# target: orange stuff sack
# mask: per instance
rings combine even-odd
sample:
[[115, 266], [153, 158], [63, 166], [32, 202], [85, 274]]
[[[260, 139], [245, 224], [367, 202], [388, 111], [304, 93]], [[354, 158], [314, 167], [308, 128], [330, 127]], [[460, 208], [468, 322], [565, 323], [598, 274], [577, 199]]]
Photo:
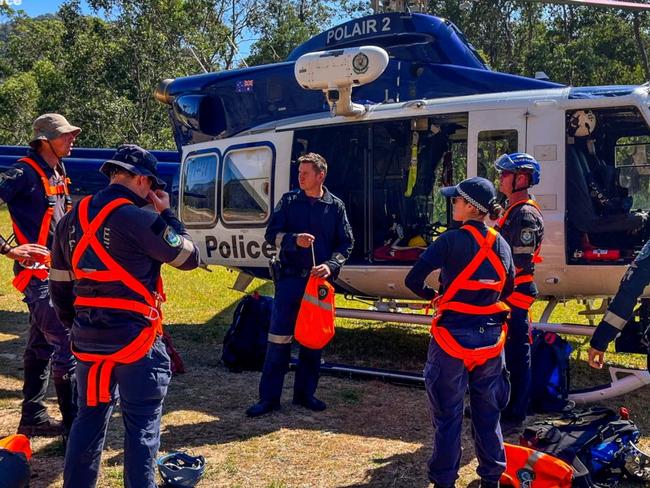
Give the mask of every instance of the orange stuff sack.
[[29, 439], [25, 436], [20, 434], [16, 434], [0, 439], [0, 488], [28, 488], [31, 474], [30, 469], [29, 460], [32, 454]]
[[19, 434], [14, 434], [1, 439], [0, 440], [0, 449], [4, 449], [16, 453], [20, 453], [24, 454], [27, 460], [30, 460], [32, 455], [31, 447], [29, 439], [25, 435]]
[[565, 461], [547, 454], [525, 447], [504, 443], [506, 459], [506, 470], [502, 475], [500, 482], [502, 486], [511, 486], [517, 488], [572, 488], [573, 470]]
[[294, 336], [301, 345], [313, 349], [322, 349], [333, 337], [335, 333], [334, 323], [335, 319], [335, 295], [333, 286], [323, 278], [311, 276], [307, 283], [296, 322]]

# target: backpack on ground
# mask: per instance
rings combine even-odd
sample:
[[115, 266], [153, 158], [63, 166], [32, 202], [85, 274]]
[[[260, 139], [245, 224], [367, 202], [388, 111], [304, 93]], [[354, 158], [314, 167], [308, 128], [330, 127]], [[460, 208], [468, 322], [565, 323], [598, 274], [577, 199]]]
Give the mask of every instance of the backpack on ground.
[[569, 390], [569, 362], [572, 346], [564, 339], [554, 332], [534, 331], [531, 352], [531, 371], [532, 377], [530, 401], [530, 409], [535, 412], [560, 412], [567, 406]]
[[641, 434], [635, 424], [627, 418], [627, 411], [621, 408], [622, 416], [605, 407], [594, 407], [581, 410], [576, 409], [565, 414], [560, 419], [538, 421], [526, 427], [521, 438], [522, 445], [551, 455], [563, 460], [574, 468], [573, 486], [581, 488], [616, 486], [623, 479], [637, 480], [650, 479], [650, 459], [635, 446]]
[[233, 372], [240, 372], [244, 370], [261, 371], [265, 359], [273, 300], [273, 298], [255, 293], [245, 296], [238, 304], [233, 315], [233, 321], [226, 334], [223, 341], [222, 362]]

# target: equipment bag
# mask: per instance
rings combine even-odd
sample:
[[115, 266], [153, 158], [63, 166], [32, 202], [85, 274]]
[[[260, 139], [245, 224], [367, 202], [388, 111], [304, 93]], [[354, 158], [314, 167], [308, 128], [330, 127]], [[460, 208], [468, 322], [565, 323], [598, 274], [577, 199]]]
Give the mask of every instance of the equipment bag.
[[0, 488], [28, 488], [30, 479], [30, 468], [29, 463], [32, 453], [29, 440], [26, 436], [19, 434], [14, 434], [0, 440]]
[[525, 447], [504, 443], [506, 459], [506, 470], [502, 475], [500, 482], [501, 486], [511, 486], [515, 488], [572, 488], [573, 469], [564, 461], [554, 456]]
[[232, 372], [240, 372], [244, 370], [261, 371], [263, 366], [266, 353], [273, 301], [272, 297], [264, 296], [256, 292], [251, 295], [245, 296], [238, 304], [233, 315], [233, 320], [223, 340], [222, 362]]
[[333, 337], [335, 333], [334, 325], [335, 315], [335, 294], [333, 286], [323, 278], [311, 276], [307, 283], [296, 322], [294, 336], [301, 345], [313, 349], [322, 349]]
[[533, 341], [531, 349], [532, 377], [530, 401], [530, 409], [535, 412], [560, 412], [567, 406], [569, 389], [569, 359], [572, 349], [571, 345], [556, 333], [551, 332], [533, 331]]
[[643, 475], [639, 476], [638, 469], [640, 463], [642, 472], [650, 460], [634, 446], [640, 436], [639, 430], [633, 422], [628, 419], [626, 409], [621, 409], [625, 414], [623, 418], [611, 409], [600, 407], [593, 407], [588, 409], [580, 410], [576, 409], [555, 420], [538, 421], [525, 428], [521, 438], [522, 445], [554, 456], [563, 460], [574, 468], [574, 487], [601, 487], [614, 486], [624, 478], [640, 480]]

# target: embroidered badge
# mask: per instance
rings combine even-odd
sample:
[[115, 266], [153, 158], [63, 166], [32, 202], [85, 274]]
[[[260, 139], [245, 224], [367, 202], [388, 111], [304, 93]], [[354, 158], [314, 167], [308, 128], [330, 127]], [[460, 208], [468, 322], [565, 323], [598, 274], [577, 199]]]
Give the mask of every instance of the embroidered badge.
[[534, 232], [530, 229], [522, 229], [521, 233], [520, 234], [520, 239], [522, 244], [527, 245], [532, 244], [534, 240]]
[[324, 300], [327, 297], [328, 293], [328, 288], [324, 286], [320, 286], [318, 289], [318, 295], [320, 300]]
[[168, 226], [165, 230], [163, 235], [163, 239], [172, 247], [180, 247], [182, 243], [182, 239], [174, 230], [174, 229]]

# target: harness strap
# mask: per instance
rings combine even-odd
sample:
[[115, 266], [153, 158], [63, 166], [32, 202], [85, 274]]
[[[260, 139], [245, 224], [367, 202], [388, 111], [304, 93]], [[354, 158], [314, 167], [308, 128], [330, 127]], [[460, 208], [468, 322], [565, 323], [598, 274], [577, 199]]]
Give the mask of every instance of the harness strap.
[[[506, 300], [510, 305], [527, 310], [531, 307], [536, 298], [523, 292], [514, 292]], [[503, 215], [497, 222], [494, 227], [497, 231], [501, 230], [505, 224], [510, 214], [516, 207], [524, 205], [531, 205], [541, 213], [541, 209], [538, 203], [532, 199], [528, 199], [519, 201], [508, 207]], [[516, 268], [515, 287], [522, 284], [530, 283], [534, 281], [534, 276], [530, 273], [522, 274], [522, 268]], [[540, 255], [541, 249], [541, 245], [534, 250], [531, 263], [538, 264], [544, 261]]]
[[[64, 195], [66, 202], [65, 212], [69, 211], [71, 202], [68, 187], [69, 180], [64, 174], [63, 179], [63, 184], [58, 186], [51, 186], [49, 180], [41, 167], [31, 158], [26, 157], [18, 160], [18, 161], [26, 164], [32, 168], [38, 175], [43, 186], [46, 198], [48, 199], [48, 206], [42, 218], [37, 238], [36, 244], [46, 246], [57, 196]], [[33, 277], [42, 281], [47, 279], [49, 275], [49, 259], [44, 262], [29, 268], [25, 267], [17, 274], [12, 283], [18, 291], [23, 292]], [[29, 241], [25, 234], [20, 230], [14, 219], [12, 225], [17, 242], [21, 245], [29, 243]]]
[[[76, 246], [72, 255], [72, 267], [76, 280], [85, 279], [101, 282], [109, 282], [120, 281], [130, 290], [142, 296], [143, 301], [122, 298], [77, 296], [73, 305], [80, 307], [89, 307], [113, 309], [139, 313], [152, 322], [150, 326], [144, 327], [134, 339], [116, 352], [108, 354], [81, 352], [72, 348], [72, 352], [79, 360], [92, 363], [88, 375], [86, 398], [88, 406], [95, 406], [99, 403], [111, 402], [110, 381], [113, 369], [116, 364], [130, 364], [144, 357], [152, 347], [157, 336], [162, 335], [162, 316], [160, 307], [165, 298], [161, 278], [157, 283], [157, 289], [153, 293], [115, 261], [97, 239], [96, 234], [110, 213], [121, 206], [133, 204], [130, 200], [123, 198], [117, 199], [104, 206], [92, 221], [88, 221], [88, 207], [91, 197], [89, 196], [81, 201], [78, 208], [78, 218], [83, 234]], [[82, 270], [78, 265], [82, 255], [90, 247], [107, 270]]]
[[[437, 325], [444, 311], [453, 311], [473, 315], [486, 315], [507, 312], [511, 309], [504, 302], [498, 301], [490, 305], [480, 306], [453, 300], [456, 294], [462, 290], [476, 291], [481, 290], [491, 290], [501, 292], [505, 284], [506, 274], [505, 267], [493, 249], [498, 234], [495, 229], [489, 228], [485, 237], [473, 226], [466, 225], [461, 228], [470, 233], [479, 245], [480, 249], [464, 269], [452, 282], [440, 298], [432, 302], [436, 310], [433, 318], [430, 332], [432, 336], [443, 350], [452, 357], [462, 360], [466, 368], [470, 371], [502, 353], [507, 335], [507, 326], [504, 321], [498, 341], [494, 345], [478, 348], [465, 348], [458, 343], [447, 329]], [[498, 280], [470, 280], [471, 277], [486, 259], [491, 264], [498, 276]]]

